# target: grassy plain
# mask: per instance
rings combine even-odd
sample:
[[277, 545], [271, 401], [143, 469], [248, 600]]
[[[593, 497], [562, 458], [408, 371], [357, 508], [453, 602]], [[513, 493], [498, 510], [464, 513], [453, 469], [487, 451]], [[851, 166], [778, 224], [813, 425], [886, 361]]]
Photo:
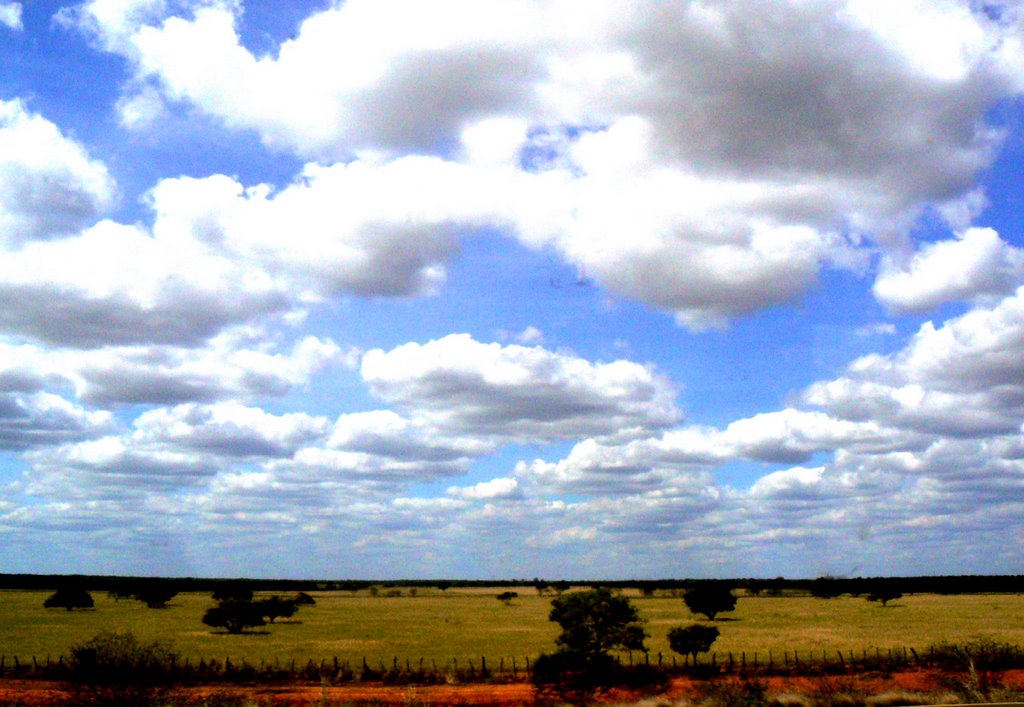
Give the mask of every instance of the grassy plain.
[[[152, 610], [135, 601], [117, 601], [95, 592], [96, 610], [71, 612], [41, 607], [48, 592], [0, 591], [0, 655], [27, 660], [67, 654], [69, 648], [103, 631], [131, 631], [142, 640], [171, 642], [184, 657], [270, 663], [338, 658], [357, 666], [365, 656], [372, 666], [392, 659], [436, 661], [438, 665], [486, 656], [491, 665], [552, 650], [559, 628], [547, 620], [551, 598], [524, 587], [509, 607], [496, 600], [497, 590], [419, 590], [416, 596], [391, 597], [339, 591], [313, 593], [317, 606], [305, 607], [291, 620], [282, 620], [248, 634], [234, 636], [216, 632], [201, 623], [203, 612], [214, 603], [208, 594], [190, 593], [177, 595], [166, 610]], [[721, 632], [714, 651], [781, 656], [784, 651], [856, 650], [904, 647], [921, 649], [944, 641], [961, 643], [984, 638], [1024, 645], [1024, 596], [1000, 594], [945, 596], [909, 595], [884, 607], [854, 596], [825, 600], [801, 596], [741, 597], [735, 612], [724, 614], [716, 624]], [[653, 653], [670, 654], [665, 635], [670, 627], [696, 622], [679, 598], [641, 598], [627, 592], [641, 611], [652, 637], [646, 642]]]

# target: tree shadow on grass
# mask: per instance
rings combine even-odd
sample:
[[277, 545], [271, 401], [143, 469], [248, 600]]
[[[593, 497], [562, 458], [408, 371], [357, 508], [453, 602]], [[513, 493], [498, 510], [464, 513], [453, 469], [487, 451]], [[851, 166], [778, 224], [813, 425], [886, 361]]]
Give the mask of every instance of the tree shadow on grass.
[[210, 635], [231, 636], [267, 636], [271, 635], [271, 632], [267, 630], [251, 631], [245, 631], [233, 633], [225, 630], [210, 631]]

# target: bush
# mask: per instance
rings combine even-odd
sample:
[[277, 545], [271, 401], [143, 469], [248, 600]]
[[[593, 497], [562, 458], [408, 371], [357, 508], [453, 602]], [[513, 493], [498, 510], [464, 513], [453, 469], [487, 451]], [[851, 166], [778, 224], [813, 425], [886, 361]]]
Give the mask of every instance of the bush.
[[158, 642], [141, 643], [130, 633], [109, 633], [100, 634], [85, 643], [71, 648], [71, 657], [68, 664], [66, 689], [70, 694], [70, 704], [77, 705], [140, 707], [156, 704], [173, 685], [177, 655], [170, 646]]

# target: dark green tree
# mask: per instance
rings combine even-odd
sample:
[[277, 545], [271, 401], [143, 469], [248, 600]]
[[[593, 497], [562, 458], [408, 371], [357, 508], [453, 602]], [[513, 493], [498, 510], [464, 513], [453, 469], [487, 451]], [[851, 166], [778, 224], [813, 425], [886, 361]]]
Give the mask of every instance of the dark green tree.
[[294, 600], [284, 598], [277, 596], [273, 596], [253, 603], [261, 610], [263, 617], [267, 618], [272, 625], [277, 618], [289, 618], [297, 612], [299, 607]]
[[518, 593], [513, 591], [506, 591], [496, 595], [497, 599], [502, 602], [506, 605], [510, 605], [512, 600], [518, 597]]
[[241, 634], [245, 629], [265, 625], [263, 610], [257, 603], [251, 601], [233, 600], [228, 600], [222, 602], [206, 611], [202, 619], [204, 624], [217, 628], [223, 628], [232, 634]]
[[214, 591], [212, 596], [215, 601], [251, 601], [253, 598], [253, 591], [245, 586], [232, 582], [224, 584]]
[[707, 653], [719, 635], [719, 631], [717, 627], [698, 624], [693, 624], [688, 626], [672, 628], [667, 635], [671, 649], [678, 654], [692, 656], [694, 663], [696, 662], [698, 653]]
[[903, 596], [902, 592], [895, 588], [882, 586], [869, 593], [867, 597], [868, 601], [873, 601], [880, 602], [883, 607], [887, 606], [887, 602], [902, 598]]
[[617, 649], [645, 650], [644, 640], [647, 636], [637, 610], [627, 598], [614, 594], [608, 588], [597, 588], [586, 591], [561, 594], [554, 599], [549, 617], [551, 621], [558, 623], [562, 630], [556, 641], [559, 648], [557, 652], [540, 656], [535, 662], [532, 675], [534, 682], [542, 692], [551, 689], [556, 690], [562, 699], [579, 704], [587, 704], [597, 690], [640, 677], [624, 670], [609, 652]]
[[69, 611], [76, 609], [85, 609], [94, 607], [94, 601], [89, 592], [84, 589], [77, 587], [66, 587], [57, 590], [44, 601], [44, 608], [63, 608]]
[[684, 602], [691, 613], [704, 615], [712, 622], [719, 613], [734, 611], [737, 599], [729, 586], [715, 582], [708, 582], [695, 585], [687, 589], [684, 598]]
[[636, 650], [645, 650], [643, 641], [648, 635], [644, 629], [637, 610], [627, 598], [613, 594], [609, 588], [599, 588], [586, 591], [563, 594], [553, 600], [549, 619], [563, 628], [556, 642], [562, 649], [591, 658], [603, 656], [615, 649]]
[[809, 588], [811, 595], [817, 598], [830, 599], [841, 596], [846, 590], [845, 583], [841, 580], [826, 575], [826, 576], [819, 577], [812, 581]]
[[177, 591], [168, 585], [155, 583], [151, 584], [146, 583], [139, 586], [134, 590], [131, 596], [136, 599], [146, 604], [148, 608], [155, 609], [166, 608], [168, 602], [177, 595]]

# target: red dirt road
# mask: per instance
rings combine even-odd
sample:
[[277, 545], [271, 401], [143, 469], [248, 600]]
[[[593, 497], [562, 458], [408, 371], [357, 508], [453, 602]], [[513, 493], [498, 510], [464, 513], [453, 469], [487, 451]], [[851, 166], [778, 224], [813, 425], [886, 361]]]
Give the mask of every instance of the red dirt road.
[[[201, 704], [210, 698], [248, 700], [259, 705], [306, 707], [325, 704], [432, 705], [486, 705], [492, 707], [516, 707], [535, 704], [535, 692], [528, 683], [398, 687], [372, 684], [353, 684], [338, 686], [280, 685], [220, 686], [201, 686], [182, 688], [174, 693], [183, 704]], [[844, 690], [852, 688], [869, 695], [901, 691], [918, 692], [947, 692], [949, 676], [933, 671], [908, 671], [884, 675], [846, 675], [823, 677], [767, 677], [759, 680], [770, 693], [812, 694], [826, 690]], [[59, 683], [37, 680], [0, 680], [0, 705], [46, 707], [61, 705], [64, 696]], [[661, 697], [671, 699], [697, 698], [707, 686], [706, 682], [681, 677], [673, 679]], [[1024, 690], [1024, 670], [1006, 671], [997, 677], [1005, 688]], [[649, 695], [617, 690], [604, 696], [600, 702], [621, 704], [640, 700]]]

